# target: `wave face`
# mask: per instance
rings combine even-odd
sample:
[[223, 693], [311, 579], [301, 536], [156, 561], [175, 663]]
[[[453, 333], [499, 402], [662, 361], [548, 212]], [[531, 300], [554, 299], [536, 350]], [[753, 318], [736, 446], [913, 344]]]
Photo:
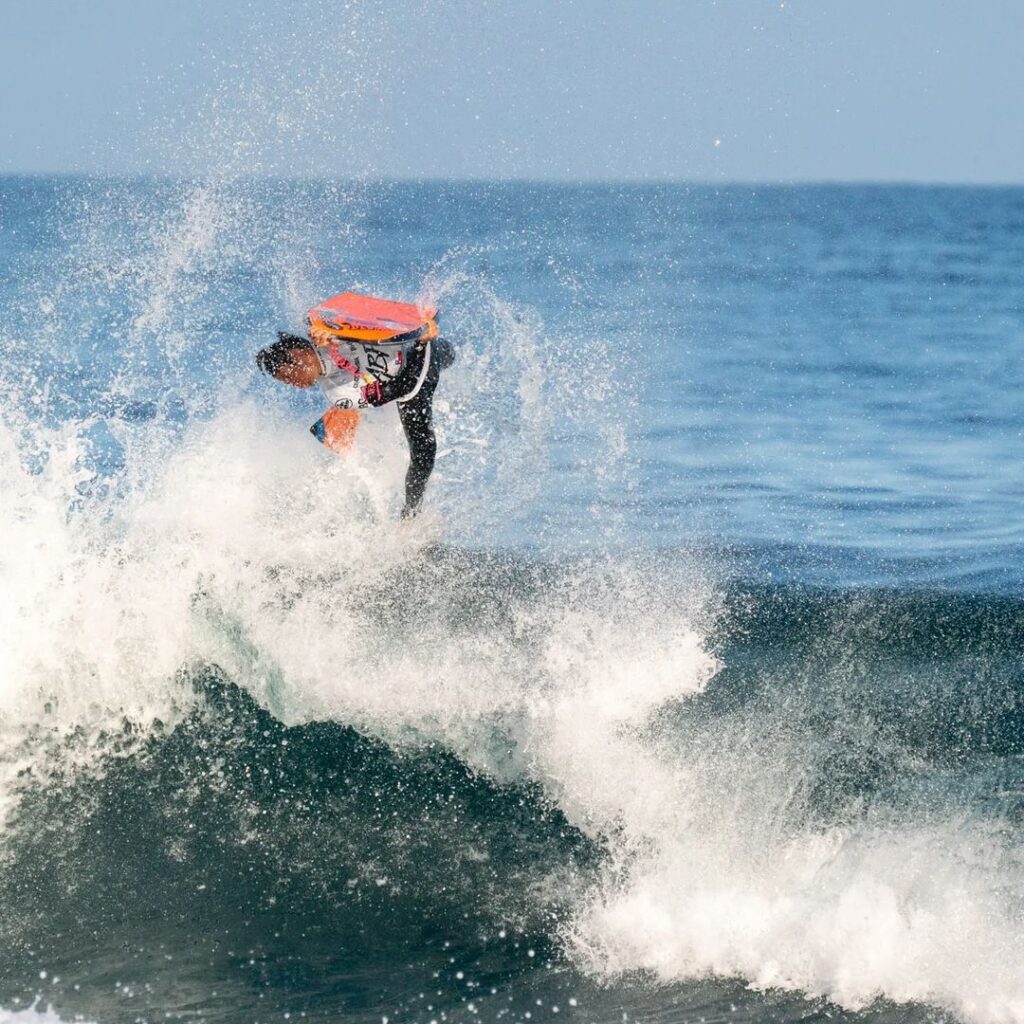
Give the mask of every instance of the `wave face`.
[[[876, 490], [841, 481], [823, 496], [817, 463], [801, 478], [777, 418], [759, 435], [744, 402], [767, 372], [747, 329], [776, 309], [772, 273], [713, 272], [720, 250], [686, 278], [711, 305], [724, 276], [766, 293], [727, 327], [721, 364], [706, 355], [679, 366], [675, 321], [657, 338], [611, 321], [595, 298], [638, 267], [654, 275], [668, 241], [643, 219], [651, 202], [688, 224], [725, 224], [741, 256], [745, 230], [798, 254], [791, 232], [823, 194], [715, 199], [710, 193], [429, 186], [345, 192], [327, 185], [6, 181], [20, 228], [5, 239], [0, 424], [0, 814], [0, 1005], [12, 1020], [193, 1018], [235, 1022], [284, 1016], [400, 1021], [579, 1019], [955, 1019], [986, 1024], [1024, 1021], [1024, 691], [1017, 527], [989, 518], [967, 525], [974, 498], [952, 495], [970, 451], [955, 451], [949, 474], [887, 470]], [[335, 460], [307, 437], [320, 406], [255, 379], [251, 351], [341, 277], [401, 296], [409, 266], [444, 309], [460, 356], [438, 393], [439, 461], [426, 514], [412, 526], [395, 521], [406, 459], [396, 418], [373, 418], [349, 461]], [[564, 237], [555, 259], [542, 234], [512, 240], [505, 221], [576, 223], [596, 237], [625, 204], [647, 225], [608, 266], [592, 267]], [[1017, 201], [1000, 194], [924, 197], [907, 201], [938, 212], [917, 229], [925, 251], [964, 208]], [[837, 367], [822, 359], [777, 370], [784, 393], [818, 395]], [[851, 212], [890, 201], [858, 192], [829, 198], [833, 227], [870, 250]], [[696, 424], [692, 373], [703, 373], [718, 416], [739, 395], [735, 425]], [[1014, 425], [994, 414], [991, 424], [971, 423], [966, 449], [991, 455]], [[863, 413], [864, 390], [835, 391], [835, 414], [843, 432]], [[894, 282], [846, 271], [883, 306]], [[433, 234], [410, 234], [408, 218], [434, 204]], [[661, 290], [616, 293], [636, 312]], [[903, 378], [879, 369], [891, 401]]]

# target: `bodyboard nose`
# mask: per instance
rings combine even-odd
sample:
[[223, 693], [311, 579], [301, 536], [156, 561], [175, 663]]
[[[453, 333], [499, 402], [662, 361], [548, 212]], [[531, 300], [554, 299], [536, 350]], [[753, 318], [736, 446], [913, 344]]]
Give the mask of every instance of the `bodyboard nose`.
[[346, 454], [352, 447], [361, 417], [361, 411], [354, 409], [347, 409], [332, 407], [326, 411], [310, 429], [314, 437], [333, 451]]

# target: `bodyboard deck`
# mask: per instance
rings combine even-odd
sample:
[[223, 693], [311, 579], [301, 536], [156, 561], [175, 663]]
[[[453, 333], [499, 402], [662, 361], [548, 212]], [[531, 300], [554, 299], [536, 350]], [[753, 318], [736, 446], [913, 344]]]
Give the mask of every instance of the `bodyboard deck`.
[[437, 336], [436, 308], [362, 295], [354, 292], [345, 292], [327, 299], [307, 312], [310, 339], [317, 345], [328, 345], [340, 340], [364, 343], [406, 343], [431, 339]]

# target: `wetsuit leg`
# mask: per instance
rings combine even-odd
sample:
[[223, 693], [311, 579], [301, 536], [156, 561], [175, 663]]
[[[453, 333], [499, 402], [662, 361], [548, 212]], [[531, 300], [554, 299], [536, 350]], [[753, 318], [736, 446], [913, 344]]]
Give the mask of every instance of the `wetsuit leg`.
[[406, 494], [402, 517], [407, 518], [415, 515], [422, 499], [428, 479], [433, 469], [436, 455], [436, 437], [433, 430], [432, 415], [433, 394], [437, 384], [439, 373], [438, 361], [432, 358], [426, 377], [418, 394], [410, 402], [398, 403], [399, 415], [410, 449], [410, 463], [406, 476]]
[[402, 517], [407, 518], [415, 515], [424, 493], [426, 485], [434, 465], [436, 454], [436, 439], [432, 424], [432, 395], [425, 396], [421, 393], [409, 403], [399, 404], [399, 415], [410, 447], [410, 463], [406, 476], [405, 490], [406, 494]]
[[398, 402], [399, 415], [410, 449], [410, 464], [406, 477], [406, 498], [401, 517], [408, 518], [415, 515], [422, 500], [427, 482], [433, 469], [436, 456], [436, 437], [433, 429], [432, 416], [433, 395], [437, 385], [441, 369], [448, 368], [454, 362], [455, 354], [453, 347], [446, 339], [438, 338], [431, 345], [431, 362], [419, 393], [410, 402]]

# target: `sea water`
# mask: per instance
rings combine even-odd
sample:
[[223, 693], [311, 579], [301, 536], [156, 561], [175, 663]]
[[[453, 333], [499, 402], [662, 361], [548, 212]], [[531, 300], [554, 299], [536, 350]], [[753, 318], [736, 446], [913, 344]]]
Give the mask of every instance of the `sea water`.
[[[1024, 189], [287, 181], [217, 178], [0, 178], [0, 814], [0, 1019], [467, 1022], [474, 1021], [958, 1020], [1024, 1022]], [[407, 450], [393, 409], [370, 412], [351, 458], [335, 457], [308, 434], [324, 403], [257, 375], [253, 354], [318, 300], [345, 288], [435, 304], [458, 357], [436, 391], [439, 456], [421, 519], [398, 523]]]

